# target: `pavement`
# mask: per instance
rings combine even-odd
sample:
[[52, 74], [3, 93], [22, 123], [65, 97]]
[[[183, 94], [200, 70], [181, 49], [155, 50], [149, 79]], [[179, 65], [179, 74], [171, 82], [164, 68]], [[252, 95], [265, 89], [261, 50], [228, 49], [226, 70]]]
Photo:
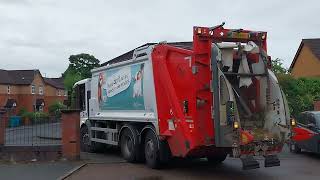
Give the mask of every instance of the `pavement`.
[[4, 162], [0, 163], [0, 179], [3, 180], [21, 180], [19, 179], [28, 180], [53, 180], [58, 179], [73, 169], [80, 166], [84, 162], [75, 162], [61, 161], [59, 162], [41, 162], [19, 163], [8, 163]]
[[28, 162], [20, 162], [18, 163], [14, 162], [0, 161], [0, 180], [21, 180], [19, 179], [28, 180], [48, 180], [63, 179], [74, 172], [76, 170], [87, 164], [93, 164], [119, 163], [123, 163], [125, 162], [122, 158], [118, 149], [112, 149], [102, 153], [89, 153], [81, 152], [81, 161], [69, 161], [65, 160], [46, 162], [39, 162], [35, 161], [35, 162], [30, 161]]

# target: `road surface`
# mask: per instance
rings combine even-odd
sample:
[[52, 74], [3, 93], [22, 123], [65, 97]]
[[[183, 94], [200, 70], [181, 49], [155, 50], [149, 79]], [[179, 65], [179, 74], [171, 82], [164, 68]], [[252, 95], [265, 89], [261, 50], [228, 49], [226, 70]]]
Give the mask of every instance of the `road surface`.
[[308, 153], [297, 154], [293, 154], [287, 151], [280, 155], [281, 162], [281, 166], [279, 167], [263, 168], [263, 159], [260, 159], [260, 169], [250, 170], [245, 171], [241, 169], [241, 163], [239, 159], [227, 158], [220, 166], [213, 166], [209, 164], [204, 160], [176, 160], [171, 163], [171, 165], [161, 170], [155, 170], [147, 168], [144, 164], [132, 164], [121, 161], [121, 157], [116, 153], [112, 152], [110, 153], [106, 153], [100, 157], [94, 157], [100, 161], [96, 163], [92, 162], [83, 167], [66, 179], [88, 180], [87, 179], [93, 180], [96, 179], [117, 179], [140, 180], [160, 180], [171, 179], [176, 180], [183, 179], [217, 179], [221, 180], [226, 179], [237, 179], [244, 180], [257, 179], [262, 180], [267, 179], [310, 180], [314, 179], [319, 180], [320, 178], [320, 156]]

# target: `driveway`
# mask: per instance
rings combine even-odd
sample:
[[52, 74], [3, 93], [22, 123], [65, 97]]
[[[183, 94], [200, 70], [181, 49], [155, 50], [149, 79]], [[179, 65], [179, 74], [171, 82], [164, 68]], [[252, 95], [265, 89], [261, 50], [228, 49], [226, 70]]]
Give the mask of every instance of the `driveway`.
[[48, 123], [40, 124], [10, 128], [6, 128], [5, 143], [6, 146], [15, 145], [27, 146], [42, 145], [57, 145], [61, 144], [61, 124], [62, 123], [59, 122], [55, 123]]

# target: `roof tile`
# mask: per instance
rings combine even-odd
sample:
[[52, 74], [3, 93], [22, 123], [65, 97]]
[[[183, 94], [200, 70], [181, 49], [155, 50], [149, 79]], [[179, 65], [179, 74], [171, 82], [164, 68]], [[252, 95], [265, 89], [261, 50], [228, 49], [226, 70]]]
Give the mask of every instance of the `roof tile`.
[[64, 82], [63, 78], [44, 78], [45, 83], [50, 85], [58, 89], [62, 89], [66, 88], [64, 86]]
[[316, 57], [320, 60], [320, 38], [316, 38], [314, 39], [303, 39], [302, 42], [303, 43], [307, 45], [311, 50]]
[[0, 69], [0, 84], [4, 84], [21, 85], [29, 85], [33, 82], [35, 74], [38, 73], [40, 73], [39, 70], [4, 70]]

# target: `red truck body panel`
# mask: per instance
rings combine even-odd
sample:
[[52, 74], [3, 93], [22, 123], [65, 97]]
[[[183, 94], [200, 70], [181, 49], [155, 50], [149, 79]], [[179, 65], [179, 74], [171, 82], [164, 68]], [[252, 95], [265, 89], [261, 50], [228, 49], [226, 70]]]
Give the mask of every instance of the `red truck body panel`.
[[[212, 117], [213, 97], [210, 85], [212, 78], [210, 66], [211, 50], [211, 44], [215, 42], [240, 42], [244, 43], [249, 41], [253, 41], [261, 46], [266, 52], [266, 32], [254, 32], [246, 30], [240, 31], [245, 35], [250, 33], [250, 37], [242, 37], [241, 35], [230, 37], [231, 30], [220, 27], [213, 30], [202, 27], [194, 27], [193, 46], [192, 50], [175, 47], [165, 44], [160, 44], [155, 46], [152, 55], [155, 90], [158, 109], [159, 132], [160, 136], [168, 141], [173, 156], [185, 156], [195, 154], [199, 155], [201, 151], [205, 151], [209, 148], [210, 152], [214, 153], [215, 136], [214, 125]], [[255, 88], [248, 93], [256, 97], [259, 92], [259, 81], [254, 79], [253, 83]], [[170, 129], [169, 120], [173, 123], [174, 127]], [[184, 109], [184, 102], [187, 102], [187, 110]], [[255, 98], [256, 104], [259, 104], [259, 98]], [[193, 72], [193, 67], [197, 67], [196, 72]], [[251, 59], [254, 60], [256, 55], [252, 55]], [[261, 42], [261, 35], [265, 37]], [[204, 103], [197, 103], [197, 101]]]

